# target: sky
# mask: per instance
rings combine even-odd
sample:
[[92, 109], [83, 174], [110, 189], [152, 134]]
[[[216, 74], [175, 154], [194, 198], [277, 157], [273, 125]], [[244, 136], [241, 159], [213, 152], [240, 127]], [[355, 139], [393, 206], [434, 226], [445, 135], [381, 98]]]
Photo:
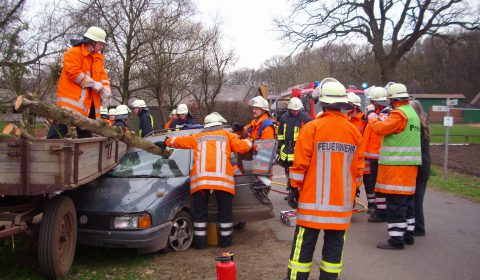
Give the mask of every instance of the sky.
[[224, 0], [194, 0], [200, 13], [201, 20], [208, 24], [212, 22], [215, 17], [220, 18], [222, 23], [221, 28], [223, 35], [224, 48], [233, 48], [239, 59], [233, 70], [244, 68], [253, 68], [257, 69], [269, 58], [276, 55], [284, 55], [289, 54], [290, 48], [277, 39], [279, 33], [273, 31], [274, 27], [273, 20], [275, 17], [286, 16], [289, 12], [289, 5], [286, 0], [244, 0], [240, 1]]

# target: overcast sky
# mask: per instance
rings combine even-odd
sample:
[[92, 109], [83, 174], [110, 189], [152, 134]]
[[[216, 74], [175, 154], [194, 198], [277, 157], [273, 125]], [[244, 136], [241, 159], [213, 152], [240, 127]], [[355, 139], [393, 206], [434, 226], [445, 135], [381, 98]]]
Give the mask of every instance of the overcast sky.
[[289, 7], [286, 0], [244, 0], [240, 1], [224, 0], [194, 0], [204, 22], [211, 23], [215, 17], [220, 17], [222, 23], [221, 28], [224, 38], [224, 47], [235, 49], [239, 59], [233, 69], [239, 69], [244, 67], [253, 68], [257, 68], [261, 66], [265, 60], [275, 55], [283, 55], [288, 53], [290, 49], [282, 44], [277, 38], [279, 34], [273, 31], [273, 18], [288, 15]]

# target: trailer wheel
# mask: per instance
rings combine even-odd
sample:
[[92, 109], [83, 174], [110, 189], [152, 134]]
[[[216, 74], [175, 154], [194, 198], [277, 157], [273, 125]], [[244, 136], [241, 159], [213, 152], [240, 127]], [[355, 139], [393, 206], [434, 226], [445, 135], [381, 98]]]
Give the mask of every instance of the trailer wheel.
[[73, 262], [76, 247], [77, 233], [77, 224], [75, 207], [70, 197], [59, 195], [48, 201], [45, 211], [44, 211], [39, 233], [38, 252], [39, 263], [42, 274], [49, 279], [56, 279], [65, 276], [69, 271]]

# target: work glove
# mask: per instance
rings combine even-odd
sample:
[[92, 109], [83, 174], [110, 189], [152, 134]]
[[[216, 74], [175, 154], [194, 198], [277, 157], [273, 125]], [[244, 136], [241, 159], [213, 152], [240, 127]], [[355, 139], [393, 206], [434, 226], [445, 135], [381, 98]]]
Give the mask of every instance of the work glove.
[[101, 92], [103, 88], [104, 88], [102, 83], [98, 82], [94, 81], [96, 82], [93, 82], [91, 88], [93, 88], [95, 91], [100, 92]]
[[378, 115], [377, 114], [372, 112], [372, 113], [369, 114], [368, 117], [369, 120], [374, 119], [378, 119]]
[[168, 140], [168, 136], [164, 141], [161, 141], [154, 143], [163, 150], [166, 150], [167, 147], [166, 142], [167, 138]]
[[232, 125], [232, 130], [235, 132], [243, 132], [241, 131], [245, 128], [244, 127], [241, 123], [237, 122], [234, 122]]
[[102, 85], [101, 96], [101, 101], [102, 107], [106, 108], [110, 107], [111, 99], [111, 91], [109, 87], [103, 87]]
[[366, 106], [365, 110], [365, 114], [368, 116], [369, 113], [375, 111], [375, 106], [372, 104], [370, 104]]
[[288, 203], [289, 206], [294, 209], [297, 209], [298, 205], [299, 192], [297, 188], [291, 188], [288, 195], [287, 199]]

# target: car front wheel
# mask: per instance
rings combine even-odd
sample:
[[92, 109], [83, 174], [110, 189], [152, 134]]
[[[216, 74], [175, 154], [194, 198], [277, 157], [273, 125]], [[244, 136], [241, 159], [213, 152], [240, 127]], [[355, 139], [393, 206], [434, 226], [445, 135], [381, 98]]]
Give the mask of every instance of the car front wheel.
[[186, 250], [191, 246], [193, 239], [193, 225], [191, 216], [185, 211], [181, 211], [177, 213], [172, 222], [172, 226], [168, 241], [169, 247], [174, 251], [182, 251]]

